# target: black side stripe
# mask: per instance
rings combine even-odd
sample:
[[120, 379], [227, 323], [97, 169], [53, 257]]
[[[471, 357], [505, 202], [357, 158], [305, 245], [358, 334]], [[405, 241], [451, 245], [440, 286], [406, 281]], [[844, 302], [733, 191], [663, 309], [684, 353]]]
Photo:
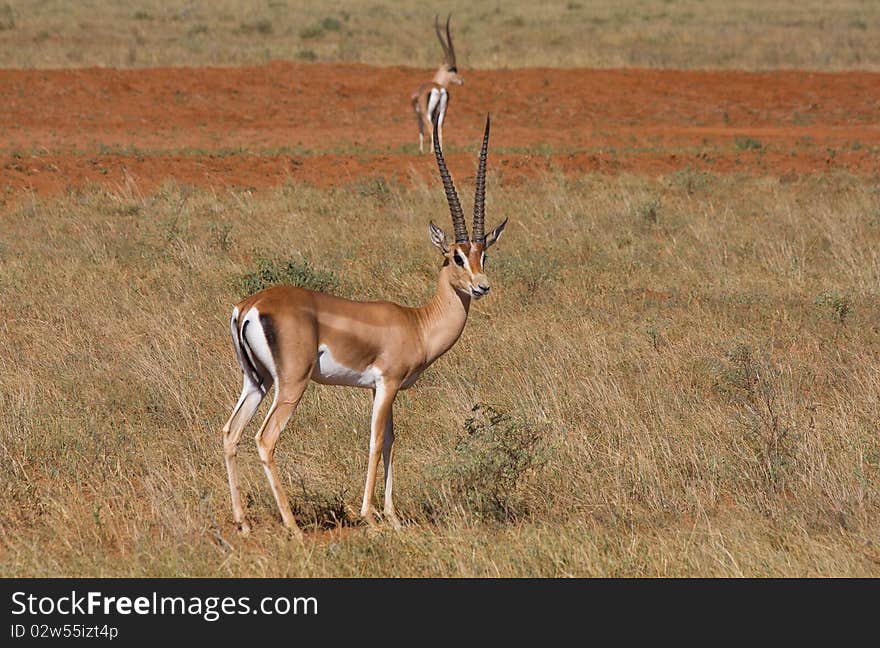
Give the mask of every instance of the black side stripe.
[[239, 344], [244, 358], [247, 363], [251, 373], [251, 377], [260, 389], [264, 392], [266, 391], [263, 384], [263, 379], [256, 367], [251, 356], [249, 345], [246, 339], [246, 330], [250, 321], [246, 319], [242, 326]]

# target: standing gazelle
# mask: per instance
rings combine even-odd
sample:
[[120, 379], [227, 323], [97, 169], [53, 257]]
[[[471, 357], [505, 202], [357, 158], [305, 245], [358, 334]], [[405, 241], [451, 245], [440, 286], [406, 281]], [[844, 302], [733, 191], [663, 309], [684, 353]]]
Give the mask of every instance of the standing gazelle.
[[490, 124], [488, 116], [477, 170], [472, 236], [469, 240], [461, 205], [443, 157], [436, 123], [432, 132], [436, 158], [453, 221], [454, 243], [431, 221], [429, 225], [430, 240], [444, 256], [434, 297], [422, 308], [409, 308], [389, 302], [357, 302], [293, 286], [273, 286], [244, 299], [232, 309], [231, 336], [244, 379], [241, 395], [222, 431], [234, 519], [244, 533], [250, 531], [242, 506], [235, 458], [242, 432], [271, 387], [275, 386], [274, 400], [256, 436], [258, 452], [285, 526], [300, 536], [273, 459], [276, 442], [300, 400], [310, 379], [322, 384], [371, 388], [374, 393], [367, 474], [360, 516], [373, 524], [373, 493], [381, 450], [385, 470], [384, 515], [393, 526], [400, 527], [392, 499], [393, 434], [392, 405], [399, 390], [411, 387], [422, 372], [456, 343], [465, 325], [471, 300], [488, 294], [490, 287], [484, 271], [485, 251], [499, 239], [507, 222], [507, 218], [486, 237], [484, 227], [486, 161]]
[[432, 82], [421, 85], [411, 97], [412, 106], [417, 116], [419, 131], [419, 151], [423, 152], [424, 129], [426, 120], [433, 127], [437, 128], [439, 132], [439, 142], [442, 148], [443, 139], [442, 128], [449, 99], [448, 87], [450, 83], [461, 85], [465, 82], [458, 73], [454, 48], [450, 31], [451, 14], [447, 17], [446, 26], [446, 43], [441, 35], [438, 18], [435, 14], [435, 31], [442, 47], [444, 52], [444, 62], [440, 66], [434, 76]]

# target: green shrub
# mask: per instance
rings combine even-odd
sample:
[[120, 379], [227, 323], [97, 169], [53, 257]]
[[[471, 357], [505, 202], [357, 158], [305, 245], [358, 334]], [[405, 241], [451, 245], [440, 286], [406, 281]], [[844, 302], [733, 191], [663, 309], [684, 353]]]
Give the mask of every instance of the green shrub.
[[763, 147], [762, 143], [758, 140], [750, 137], [735, 137], [735, 145], [738, 150], [759, 150]]
[[295, 57], [298, 60], [307, 61], [311, 62], [317, 60], [318, 56], [313, 50], [309, 49], [301, 49], [296, 52]]
[[261, 258], [257, 260], [257, 270], [241, 275], [236, 282], [236, 287], [245, 294], [251, 294], [268, 287], [281, 284], [290, 284], [309, 289], [323, 292], [332, 291], [339, 287], [339, 281], [334, 273], [314, 268], [308, 261], [291, 259], [284, 261]]
[[331, 17], [325, 17], [321, 22], [321, 28], [326, 31], [339, 31], [342, 26], [341, 22], [335, 18]]
[[304, 40], [313, 39], [321, 37], [324, 33], [324, 29], [319, 25], [314, 25], [312, 26], [308, 26], [300, 30], [299, 34], [300, 38]]
[[462, 511], [481, 520], [487, 519], [499, 521], [514, 520], [528, 513], [527, 507], [520, 495], [521, 485], [525, 477], [546, 463], [547, 449], [542, 431], [524, 421], [484, 404], [476, 404], [463, 425], [463, 432], [456, 445], [450, 462], [434, 469], [429, 481], [441, 484], [438, 489], [430, 489], [424, 508], [430, 520], [437, 521], [456, 511]]

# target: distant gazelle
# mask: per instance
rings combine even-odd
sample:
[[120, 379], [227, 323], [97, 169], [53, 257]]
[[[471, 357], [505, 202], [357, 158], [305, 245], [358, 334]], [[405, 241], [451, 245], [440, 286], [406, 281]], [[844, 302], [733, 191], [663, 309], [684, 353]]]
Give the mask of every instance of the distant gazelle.
[[446, 20], [446, 43], [441, 33], [437, 16], [435, 16], [435, 31], [442, 47], [444, 52], [444, 62], [440, 66], [434, 76], [432, 82], [421, 85], [411, 98], [413, 108], [417, 116], [419, 131], [419, 151], [423, 152], [424, 129], [426, 121], [432, 128], [436, 126], [439, 132], [439, 140], [441, 147], [443, 142], [442, 128], [449, 100], [448, 86], [452, 83], [461, 85], [465, 82], [458, 73], [454, 48], [449, 26], [451, 15]]
[[358, 302], [292, 286], [273, 286], [244, 299], [232, 309], [231, 336], [243, 377], [242, 393], [222, 431], [234, 519], [244, 534], [249, 531], [240, 496], [235, 454], [243, 431], [271, 387], [275, 386], [274, 400], [256, 436], [257, 450], [286, 528], [301, 536], [281, 483], [274, 459], [275, 444], [298, 404], [310, 380], [323, 384], [369, 388], [374, 394], [366, 481], [360, 513], [367, 523], [374, 524], [373, 493], [381, 450], [385, 467], [384, 517], [396, 528], [400, 526], [392, 500], [394, 439], [392, 405], [399, 390], [411, 387], [423, 371], [455, 344], [465, 326], [471, 301], [485, 296], [491, 288], [484, 272], [485, 252], [501, 237], [507, 218], [486, 237], [484, 227], [486, 162], [490, 123], [488, 116], [477, 170], [472, 234], [469, 240], [462, 208], [443, 157], [436, 123], [433, 130], [435, 155], [451, 213], [454, 230], [454, 244], [436, 224], [429, 222], [429, 238], [444, 256], [434, 297], [424, 306], [415, 309], [388, 302]]

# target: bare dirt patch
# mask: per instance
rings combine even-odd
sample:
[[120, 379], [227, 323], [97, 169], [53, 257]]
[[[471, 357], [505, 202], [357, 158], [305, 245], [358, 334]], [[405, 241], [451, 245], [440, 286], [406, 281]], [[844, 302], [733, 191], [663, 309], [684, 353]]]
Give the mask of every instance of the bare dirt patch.
[[[169, 179], [205, 187], [271, 187], [292, 178], [322, 186], [343, 185], [370, 175], [407, 181], [435, 173], [431, 156], [417, 154], [415, 120], [409, 105], [409, 94], [430, 72], [408, 68], [378, 68], [357, 64], [274, 64], [245, 68], [163, 68], [140, 70], [87, 69], [48, 71], [0, 70], [0, 184], [8, 194], [24, 190], [53, 193], [92, 182], [116, 184], [132, 179], [144, 190]], [[505, 183], [551, 171], [574, 175], [591, 171], [660, 174], [688, 168], [759, 175], [803, 174], [838, 169], [865, 176], [880, 173], [880, 74], [861, 72], [842, 73], [528, 69], [469, 72], [465, 86], [453, 92], [445, 137], [453, 166], [470, 169], [486, 111], [493, 114], [493, 165]]]

